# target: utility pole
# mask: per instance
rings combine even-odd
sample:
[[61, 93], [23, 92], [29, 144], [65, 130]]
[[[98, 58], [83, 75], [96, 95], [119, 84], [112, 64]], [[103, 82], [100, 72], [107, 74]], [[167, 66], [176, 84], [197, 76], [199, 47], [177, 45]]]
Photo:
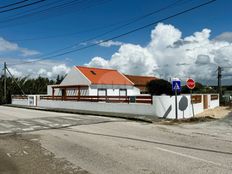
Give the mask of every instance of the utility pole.
[[6, 72], [7, 68], [6, 62], [4, 62], [4, 70], [3, 68], [4, 72], [4, 103], [8, 102], [7, 101], [7, 76]]
[[7, 67], [6, 68], [6, 69], [9, 74], [12, 78], [13, 82], [15, 82], [15, 83], [21, 91], [24, 96], [25, 96], [25, 94], [23, 90], [19, 85], [11, 73]]
[[222, 88], [221, 84], [222, 72], [222, 67], [220, 66], [218, 66], [218, 87], [219, 99], [220, 103], [222, 99]]

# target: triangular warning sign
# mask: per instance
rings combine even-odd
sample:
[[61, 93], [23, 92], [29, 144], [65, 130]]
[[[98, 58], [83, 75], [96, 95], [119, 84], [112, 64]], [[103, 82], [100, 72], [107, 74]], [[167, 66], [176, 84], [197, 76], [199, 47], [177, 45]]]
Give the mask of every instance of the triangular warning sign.
[[178, 83], [175, 83], [174, 89], [176, 90], [180, 90], [180, 85], [179, 87]]

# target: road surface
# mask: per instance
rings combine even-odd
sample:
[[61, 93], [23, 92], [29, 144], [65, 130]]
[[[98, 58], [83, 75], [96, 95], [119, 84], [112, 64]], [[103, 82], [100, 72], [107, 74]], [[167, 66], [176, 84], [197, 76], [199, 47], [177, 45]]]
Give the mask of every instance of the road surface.
[[114, 118], [110, 118], [87, 115], [67, 114], [23, 109], [6, 107], [0, 107], [0, 134], [17, 132], [29, 137], [26, 141], [31, 141], [37, 137], [39, 145], [48, 152], [53, 154], [56, 159], [62, 159], [76, 167], [81, 169], [86, 172], [96, 174], [133, 174], [137, 173], [142, 174], [187, 174], [219, 173], [228, 174], [232, 173], [232, 116], [230, 115], [222, 120], [193, 124], [163, 125], [159, 123], [149, 124], [150, 123], [137, 122]]

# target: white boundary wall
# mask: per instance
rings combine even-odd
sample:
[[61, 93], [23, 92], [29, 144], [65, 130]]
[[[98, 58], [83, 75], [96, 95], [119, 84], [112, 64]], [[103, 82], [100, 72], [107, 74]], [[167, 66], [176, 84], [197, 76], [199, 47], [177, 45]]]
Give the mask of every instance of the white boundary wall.
[[[201, 103], [191, 104], [190, 95], [185, 95], [181, 95], [177, 97], [178, 114], [178, 118], [189, 118], [193, 116], [193, 112], [194, 110], [194, 114], [198, 114], [204, 111], [204, 103], [203, 94], [198, 94], [201, 95]], [[175, 96], [154, 96], [153, 98], [153, 102], [155, 109], [155, 114], [160, 117], [167, 118], [175, 119]], [[219, 106], [219, 99], [215, 100], [211, 100], [211, 95], [209, 94], [207, 94], [208, 98], [208, 109], [212, 109]], [[184, 111], [182, 110], [180, 110], [181, 104], [182, 106], [181, 102], [180, 102], [183, 97], [184, 96], [187, 98], [187, 103], [185, 103], [187, 107]]]
[[[121, 114], [131, 114], [145, 116], [156, 116], [164, 118], [175, 119], [175, 96], [153, 96], [153, 104], [149, 104], [129, 103], [131, 104], [123, 103], [115, 103], [93, 102], [60, 101], [50, 100], [39, 100], [39, 96], [33, 96], [38, 99], [34, 101], [33, 105], [32, 100], [30, 95], [30, 102], [25, 99], [12, 99], [12, 104], [20, 105], [24, 105], [36, 106], [46, 108], [56, 108], [73, 109], [78, 110], [95, 112], [112, 113], [120, 115]], [[201, 103], [193, 104], [193, 107], [191, 106], [190, 95], [181, 95], [177, 97], [178, 109], [178, 118], [189, 118], [193, 116], [193, 112], [192, 107], [194, 109], [194, 113], [196, 114], [200, 113], [204, 111], [204, 103], [203, 97], [205, 94], [200, 94], [202, 98]], [[214, 108], [219, 106], [219, 100], [211, 100], [210, 94], [208, 94], [208, 108]], [[183, 111], [181, 108], [187, 108]]]
[[72, 109], [89, 111], [96, 112], [116, 113], [125, 114], [146, 115], [153, 116], [155, 111], [154, 112], [154, 107], [151, 107], [154, 105], [144, 104], [139, 104], [133, 103], [129, 104], [121, 103], [108, 103], [88, 102], [83, 102], [63, 101], [55, 101], [51, 102], [46, 100], [42, 100], [39, 102], [39, 106], [42, 107], [59, 108]]

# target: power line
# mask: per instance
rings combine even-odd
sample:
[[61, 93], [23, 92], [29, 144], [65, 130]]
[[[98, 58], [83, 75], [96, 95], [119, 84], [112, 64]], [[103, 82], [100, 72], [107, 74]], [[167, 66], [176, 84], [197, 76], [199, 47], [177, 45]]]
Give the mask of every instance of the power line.
[[[103, 0], [99, 3], [97, 4], [96, 2], [95, 5], [93, 0], [90, 1], [90, 4], [87, 0], [80, 3], [74, 3], [72, 5], [60, 7], [56, 9], [49, 10], [46, 12], [40, 13], [41, 17], [36, 14], [31, 15], [29, 14], [25, 14], [25, 16], [19, 17], [19, 19], [21, 18], [23, 19], [25, 17], [31, 17], [35, 16], [39, 18], [30, 21], [22, 22], [14, 24], [10, 24], [2, 26], [1, 27], [0, 29], [6, 28], [23, 25], [34, 22], [37, 22], [42, 20], [46, 20], [50, 18], [51, 17], [56, 17], [66, 15], [70, 13], [78, 13], [85, 10], [101, 5], [113, 0]], [[81, 6], [77, 4], [81, 4], [82, 3], [84, 3], [85, 7], [83, 8], [73, 10], [69, 10], [66, 12], [61, 12], [62, 9], [72, 8], [76, 6], [77, 5], [80, 7]], [[4, 20], [0, 21], [0, 23], [8, 23], [16, 20], [17, 19], [18, 19], [16, 15], [16, 18]], [[57, 14], [54, 16], [49, 16], [49, 12], [50, 14], [52, 10], [53, 11], [56, 10], [58, 14]], [[89, 4], [91, 5], [88, 5]], [[87, 5], [89, 6], [86, 6]]]
[[[175, 2], [163, 7], [159, 9], [148, 13], [138, 17], [134, 18], [128, 22], [115, 28], [113, 28], [113, 29], [100, 34], [87, 39], [81, 41], [77, 43], [75, 43], [66, 47], [55, 50], [51, 52], [47, 53], [47, 56], [51, 55], [55, 53], [63, 51], [67, 49], [73, 48], [75, 46], [80, 44], [81, 43], [89, 42], [90, 41], [96, 39], [105, 35], [113, 32], [129, 25], [139, 21], [147, 17], [160, 12], [174, 6], [174, 5], [178, 5], [179, 2], [184, 0], [179, 0], [175, 1]], [[36, 58], [41, 58], [39, 57], [33, 57]], [[188, 0], [187, 2], [189, 2]], [[180, 5], [182, 5], [181, 3]]]
[[67, 0], [56, 0], [58, 1], [54, 1], [51, 3], [44, 4], [36, 7], [37, 8], [32, 8], [23, 12], [24, 13], [17, 13], [13, 15], [9, 16], [8, 17], [8, 18], [3, 21], [0, 21], [0, 22], [4, 22], [9, 21], [9, 20], [14, 18], [15, 17], [19, 17], [20, 14], [25, 14], [32, 11], [33, 12], [35, 10], [37, 10], [44, 7], [49, 7], [47, 6], [53, 5], [59, 2], [65, 1]]
[[14, 40], [8, 39], [8, 41], [13, 42], [21, 42], [28, 41], [43, 40], [54, 38], [60, 38], [64, 37], [77, 35], [85, 33], [88, 33], [93, 31], [100, 30], [107, 28], [109, 28], [116, 25], [117, 24], [112, 24], [112, 25], [95, 27], [90, 29], [78, 31], [78, 32], [67, 33], [56, 35], [52, 35], [41, 37], [35, 37], [20, 39], [12, 39]]
[[[20, 87], [20, 85], [17, 83], [17, 81], [15, 80], [14, 76], [11, 73], [6, 65], [5, 68], [12, 78], [13, 81], [18, 87], [20, 89], [23, 95], [25, 95], [25, 93], [24, 93], [23, 89]], [[6, 76], [6, 75], [5, 75]], [[6, 78], [6, 77], [5, 78]]]
[[[151, 16], [155, 14], [168, 9], [174, 6], [178, 5], [178, 3], [185, 0], [176, 0], [176, 1], [172, 3], [157, 10], [153, 11], [150, 12], [140, 16], [136, 17], [132, 19], [128, 22], [124, 24], [119, 26], [114, 29], [99, 35], [95, 36], [91, 38], [87, 39], [87, 41], [92, 40], [96, 38], [107, 34], [122, 28], [139, 21]], [[75, 32], [73, 33], [61, 35], [56, 35], [44, 37], [38, 37], [22, 39], [14, 40], [9, 40], [12, 41], [28, 41], [41, 40], [45, 39], [54, 38], [70, 36], [75, 35], [81, 33], [81, 32]], [[95, 28], [93, 29], [92, 30], [90, 29], [82, 32], [84, 32], [94, 31], [97, 29]], [[112, 25], [100, 27], [101, 28], [105, 28], [111, 26], [116, 25], [118, 24], [114, 24]], [[69, 46], [71, 47], [75, 45], [77, 45], [76, 44]], [[183, 3], [183, 4], [187, 2], [190, 2], [188, 1], [187, 1]], [[86, 40], [82, 41], [80, 42], [86, 42], [84, 41]], [[179, 4], [179, 5], [183, 5], [181, 4]], [[77, 44], [79, 44], [78, 42]]]
[[[40, 10], [41, 11], [35, 11], [33, 10], [37, 10], [37, 9], [45, 6], [46, 8], [48, 5], [48, 4], [47, 4], [43, 6], [41, 6], [37, 8], [31, 9], [27, 11], [26, 10], [26, 15], [25, 12], [23, 15], [19, 16], [21, 14], [19, 13], [15, 15], [11, 16], [10, 17], [10, 18], [3, 20], [0, 21], [0, 23], [7, 23], [20, 19], [27, 17], [31, 17], [36, 15], [39, 14], [47, 14], [51, 12], [51, 11], [55, 9], [59, 9], [69, 7], [71, 6], [72, 8], [75, 4], [76, 5], [87, 2], [89, 1], [79, 0], [73, 0], [69, 2], [65, 1], [65, 3], [56, 5], [57, 6], [52, 6], [48, 8]], [[0, 28], [3, 28], [10, 27], [8, 26], [10, 25], [2, 27]], [[61, 1], [57, 1], [56, 3], [62, 2], [62, 0]], [[63, 14], [59, 14], [59, 16], [62, 15], [64, 15], [64, 12]], [[25, 23], [26, 22], [22, 23], [19, 25], [25, 24]], [[54, 4], [54, 2], [52, 3], [49, 4], [49, 5]], [[29, 12], [32, 11], [32, 13], [27, 13], [28, 12]], [[14, 24], [13, 26], [15, 26]], [[12, 17], [14, 18], [11, 18]]]
[[45, 0], [41, 0], [37, 1], [27, 4], [20, 6], [9, 9], [0, 11], [0, 13], [3, 13], [15, 10], [29, 6], [36, 5], [34, 4], [40, 3], [44, 1], [47, 1]]
[[0, 6], [0, 9], [5, 8], [16, 5], [23, 3], [27, 1], [30, 1], [28, 0], [25, 0], [21, 1], [10, 4], [4, 6]]
[[109, 41], [112, 40], [125, 36], [143, 29], [154, 25], [167, 20], [178, 16], [193, 10], [197, 9], [201, 7], [212, 3], [216, 1], [217, 0], [213, 0], [206, 2], [199, 5], [195, 6], [183, 11], [177, 13], [156, 21], [143, 26], [129, 31], [125, 33], [117, 35], [112, 37], [95, 43], [87, 46], [76, 49], [62, 53], [51, 56], [45, 57], [37, 60], [25, 62], [20, 64], [16, 64], [12, 65], [12, 66], [24, 64], [38, 62], [43, 60], [50, 59], [56, 57], [62, 56], [68, 54], [82, 50], [96, 46]]

